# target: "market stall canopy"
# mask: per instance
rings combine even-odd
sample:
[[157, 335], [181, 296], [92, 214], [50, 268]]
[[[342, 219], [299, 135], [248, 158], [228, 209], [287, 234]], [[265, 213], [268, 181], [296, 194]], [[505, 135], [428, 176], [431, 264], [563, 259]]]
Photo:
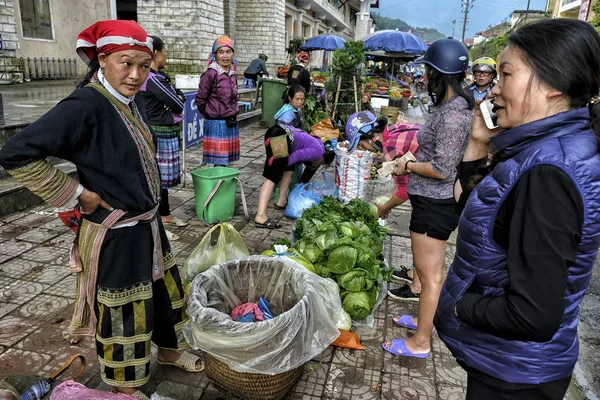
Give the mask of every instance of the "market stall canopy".
[[345, 40], [341, 37], [329, 34], [322, 35], [311, 38], [304, 43], [300, 48], [302, 50], [319, 50], [334, 51], [344, 47]]
[[422, 54], [413, 54], [402, 52], [388, 52], [380, 50], [381, 51], [369, 51], [365, 52], [366, 57], [368, 60], [381, 61], [387, 58], [391, 58], [400, 59], [407, 61], [411, 61], [415, 59]]
[[413, 34], [394, 30], [385, 30], [381, 31], [377, 31], [361, 39], [364, 43], [365, 50], [370, 51], [382, 51], [390, 53], [422, 54], [427, 50], [428, 46], [423, 40]]

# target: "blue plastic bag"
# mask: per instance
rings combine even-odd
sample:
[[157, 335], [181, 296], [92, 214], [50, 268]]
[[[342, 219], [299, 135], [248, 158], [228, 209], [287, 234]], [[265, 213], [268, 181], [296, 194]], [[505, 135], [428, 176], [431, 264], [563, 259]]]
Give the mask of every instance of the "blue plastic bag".
[[311, 206], [320, 204], [321, 198], [314, 188], [314, 184], [310, 182], [306, 184], [300, 184], [295, 187], [289, 195], [288, 202], [284, 216], [294, 219], [300, 218], [304, 210], [310, 208]]
[[314, 182], [313, 187], [317, 194], [322, 198], [326, 196], [333, 196], [337, 198], [339, 190], [336, 184], [332, 175], [325, 172], [323, 172], [323, 182]]

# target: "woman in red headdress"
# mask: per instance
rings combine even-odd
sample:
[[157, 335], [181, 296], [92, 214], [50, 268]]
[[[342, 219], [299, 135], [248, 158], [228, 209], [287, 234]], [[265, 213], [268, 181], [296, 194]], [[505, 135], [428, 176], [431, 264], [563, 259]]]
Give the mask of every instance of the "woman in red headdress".
[[[157, 211], [160, 198], [161, 179], [156, 159], [156, 143], [136, 103], [135, 95], [148, 77], [152, 58], [152, 41], [141, 26], [132, 21], [101, 21], [84, 30], [78, 37], [77, 52], [89, 66], [89, 72], [77, 90], [34, 123], [6, 143], [0, 151], [0, 164], [17, 180], [55, 207], [60, 207], [77, 198], [82, 216], [71, 256], [71, 270], [77, 274], [76, 304], [69, 331], [73, 334], [95, 335], [102, 380], [123, 392], [134, 394], [139, 398], [147, 398], [137, 388], [148, 382], [152, 341], [159, 347], [158, 358], [160, 363], [175, 365], [190, 372], [202, 371], [203, 365], [196, 356], [181, 351], [186, 345], [182, 330], [186, 318], [184, 291], [171, 249]], [[49, 156], [67, 159], [76, 165], [80, 183], [45, 160]]]

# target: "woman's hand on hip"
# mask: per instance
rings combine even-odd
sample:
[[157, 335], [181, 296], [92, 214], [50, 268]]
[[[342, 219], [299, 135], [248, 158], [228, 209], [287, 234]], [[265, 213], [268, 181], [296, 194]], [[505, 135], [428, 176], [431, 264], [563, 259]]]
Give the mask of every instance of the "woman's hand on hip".
[[113, 212], [114, 209], [96, 193], [84, 188], [78, 199], [80, 207], [81, 213], [85, 215], [93, 214], [97, 210], [99, 206]]

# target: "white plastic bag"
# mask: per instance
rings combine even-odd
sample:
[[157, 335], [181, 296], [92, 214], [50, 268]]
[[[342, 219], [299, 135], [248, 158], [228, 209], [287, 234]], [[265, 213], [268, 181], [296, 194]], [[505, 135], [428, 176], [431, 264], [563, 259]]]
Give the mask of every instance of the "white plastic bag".
[[[189, 320], [184, 329], [185, 338], [192, 348], [206, 351], [238, 372], [277, 374], [297, 368], [323, 352], [339, 335], [337, 324], [342, 308], [337, 284], [332, 280], [319, 277], [298, 264], [282, 258], [253, 256], [243, 260], [231, 261], [214, 267], [197, 275], [191, 286], [188, 310]], [[251, 323], [234, 322], [230, 316], [232, 308], [247, 302], [256, 302], [261, 295], [269, 301], [274, 318], [270, 320]]]
[[350, 154], [346, 151], [348, 150], [338, 144], [336, 151], [336, 171], [335, 182], [339, 190], [339, 199], [345, 202], [349, 201], [355, 198], [363, 199], [365, 192], [367, 183], [370, 177], [370, 172], [373, 161], [373, 154], [369, 151], [364, 151], [356, 150]]
[[[217, 225], [210, 229], [204, 236], [199, 244], [184, 263], [183, 273], [183, 277], [185, 284], [189, 284], [197, 274], [204, 271], [214, 265], [218, 264], [231, 260], [241, 259], [249, 256], [249, 252], [240, 235], [231, 224], [226, 222]], [[212, 236], [217, 229], [221, 229], [217, 241], [213, 245]]]

